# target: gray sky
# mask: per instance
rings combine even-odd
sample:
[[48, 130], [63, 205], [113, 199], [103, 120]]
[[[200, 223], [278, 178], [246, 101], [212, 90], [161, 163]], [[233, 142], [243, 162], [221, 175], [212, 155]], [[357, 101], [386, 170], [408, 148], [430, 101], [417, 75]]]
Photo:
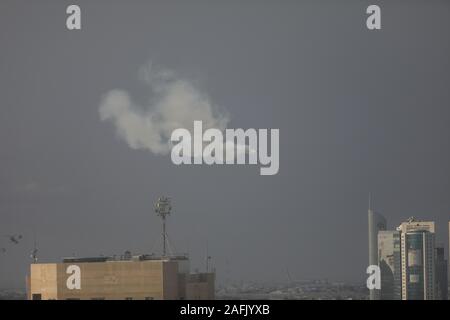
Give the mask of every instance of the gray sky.
[[[363, 282], [367, 265], [367, 202], [371, 191], [375, 208], [387, 217], [391, 229], [411, 215], [437, 222], [438, 242], [448, 244], [447, 224], [450, 219], [450, 2], [441, 1], [376, 1], [382, 8], [382, 31], [368, 31], [365, 25], [367, 1], [185, 1], [79, 1], [82, 11], [82, 31], [68, 31], [65, 26], [67, 1], [0, 1], [0, 244], [9, 250], [0, 256], [0, 287], [23, 287], [33, 243], [33, 233], [37, 235], [41, 261], [59, 261], [61, 257], [121, 253], [128, 249], [136, 254], [160, 247], [160, 222], [151, 209], [159, 194], [173, 197], [173, 215], [169, 218], [168, 233], [177, 251], [190, 251], [193, 268], [203, 269], [206, 243], [220, 280], [286, 281], [286, 267], [294, 279], [323, 278]], [[147, 86], [138, 80], [139, 69], [149, 61], [178, 73], [230, 117], [229, 128], [280, 128], [280, 172], [274, 176], [259, 176], [259, 166], [173, 166], [169, 156], [133, 149], [119, 138], [112, 123], [100, 121], [99, 108], [103, 96], [114, 89], [125, 90], [134, 100], [143, 103], [150, 97]], [[22, 232], [24, 241], [13, 247], [3, 235]]]

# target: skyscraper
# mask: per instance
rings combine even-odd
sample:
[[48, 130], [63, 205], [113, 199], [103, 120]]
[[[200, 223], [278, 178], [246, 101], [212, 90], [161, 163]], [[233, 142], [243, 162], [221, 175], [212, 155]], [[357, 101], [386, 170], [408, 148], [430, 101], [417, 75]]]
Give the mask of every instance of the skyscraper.
[[381, 274], [381, 289], [378, 298], [382, 300], [401, 300], [401, 287], [402, 283], [401, 272], [401, 236], [400, 231], [378, 231], [378, 257]]
[[[378, 232], [381, 231], [386, 230], [386, 219], [380, 214], [372, 210], [369, 202], [368, 218], [369, 252], [369, 265], [378, 265]], [[375, 300], [379, 298], [379, 290], [374, 289], [370, 291], [370, 300]]]
[[438, 246], [440, 247], [436, 247], [436, 255], [435, 253], [436, 260], [435, 264], [436, 272], [436, 300], [448, 300], [448, 292], [447, 261], [445, 258], [444, 247]]
[[431, 300], [435, 299], [436, 282], [435, 281], [435, 227], [434, 222], [419, 221], [414, 218], [410, 218], [396, 229], [401, 232], [401, 257], [402, 279], [402, 300]]

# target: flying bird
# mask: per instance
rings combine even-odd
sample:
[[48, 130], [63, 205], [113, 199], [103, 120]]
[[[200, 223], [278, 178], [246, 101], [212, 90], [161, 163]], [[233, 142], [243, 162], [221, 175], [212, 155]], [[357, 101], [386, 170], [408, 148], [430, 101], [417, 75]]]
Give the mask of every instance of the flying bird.
[[20, 235], [9, 235], [5, 236], [8, 237], [8, 238], [11, 243], [18, 244], [23, 237], [19, 234]]

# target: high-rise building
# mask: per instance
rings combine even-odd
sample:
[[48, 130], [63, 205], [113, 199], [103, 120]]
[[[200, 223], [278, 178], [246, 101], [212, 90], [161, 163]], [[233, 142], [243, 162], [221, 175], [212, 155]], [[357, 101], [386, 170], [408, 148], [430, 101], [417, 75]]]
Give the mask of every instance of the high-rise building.
[[180, 299], [195, 300], [214, 299], [215, 284], [215, 273], [190, 273], [188, 256], [165, 256], [145, 255], [133, 256], [127, 254], [119, 257], [65, 258], [62, 263], [32, 263], [30, 269], [30, 273], [27, 279], [27, 287], [28, 299], [33, 300], [165, 300], [175, 300]]
[[381, 275], [381, 289], [379, 293], [378, 298], [382, 300], [401, 300], [401, 286], [402, 282], [401, 275], [401, 235], [399, 231], [378, 231], [378, 258]]
[[436, 272], [436, 300], [448, 300], [448, 292], [447, 261], [445, 258], [445, 253], [444, 247], [440, 246], [435, 249], [436, 251], [435, 256], [436, 260], [435, 264]]
[[410, 218], [396, 229], [401, 232], [401, 257], [402, 279], [402, 300], [431, 300], [435, 299], [436, 282], [435, 281], [435, 227], [434, 222], [419, 221], [414, 218]]
[[[378, 232], [381, 231], [386, 230], [386, 219], [380, 214], [376, 212], [371, 209], [369, 204], [368, 217], [368, 230], [369, 240], [368, 238], [369, 244], [369, 265], [378, 265]], [[370, 292], [370, 300], [377, 300], [379, 297], [379, 290], [373, 289]]]

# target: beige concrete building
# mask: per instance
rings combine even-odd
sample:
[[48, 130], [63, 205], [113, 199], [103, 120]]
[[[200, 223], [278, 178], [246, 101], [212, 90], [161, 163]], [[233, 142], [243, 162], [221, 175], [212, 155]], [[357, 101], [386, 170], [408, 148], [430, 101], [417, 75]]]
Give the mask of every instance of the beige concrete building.
[[203, 299], [214, 299], [215, 273], [205, 273], [191, 274], [189, 268], [189, 261], [186, 256], [168, 257], [158, 257], [151, 255], [140, 255], [142, 256], [127, 257], [65, 258], [62, 263], [35, 263], [31, 265], [30, 274], [27, 278], [28, 299], [33, 300], [48, 300], [52, 299], [59, 300], [77, 299], [84, 300], [136, 300], [171, 299], [186, 299], [190, 300]]

